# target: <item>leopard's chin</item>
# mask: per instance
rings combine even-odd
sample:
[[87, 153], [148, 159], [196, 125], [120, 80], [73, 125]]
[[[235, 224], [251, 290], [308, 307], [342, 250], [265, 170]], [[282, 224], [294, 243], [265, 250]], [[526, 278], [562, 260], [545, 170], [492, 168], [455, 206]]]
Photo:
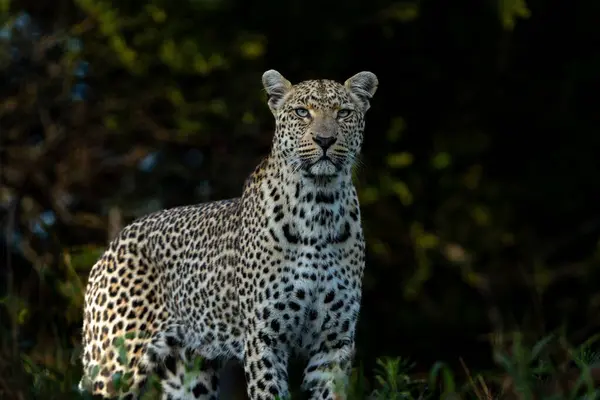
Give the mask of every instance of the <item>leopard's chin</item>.
[[314, 163], [308, 168], [308, 172], [312, 175], [316, 176], [331, 177], [337, 175], [341, 169], [330, 159], [325, 157]]

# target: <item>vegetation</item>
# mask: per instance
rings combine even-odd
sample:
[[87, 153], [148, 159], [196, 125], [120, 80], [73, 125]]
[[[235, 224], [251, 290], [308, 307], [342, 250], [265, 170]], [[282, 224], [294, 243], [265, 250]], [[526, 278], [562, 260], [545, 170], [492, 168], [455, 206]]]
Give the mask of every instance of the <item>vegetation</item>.
[[[434, 364], [427, 376], [418, 376], [411, 374], [414, 364], [403, 358], [378, 358], [373, 381], [369, 383], [358, 367], [354, 370], [347, 392], [348, 399], [406, 400], [445, 398], [469, 398], [485, 400], [496, 399], [600, 399], [600, 390], [596, 389], [596, 383], [600, 375], [600, 354], [589, 350], [591, 342], [572, 349], [562, 338], [549, 335], [528, 348], [524, 343], [520, 334], [515, 334], [508, 351], [494, 350], [494, 358], [500, 368], [492, 373], [478, 373], [473, 375], [462, 360], [461, 378], [456, 379], [455, 375], [442, 361]], [[27, 394], [33, 398], [58, 398], [91, 399], [90, 394], [77, 392], [78, 365], [71, 364], [65, 372], [38, 367], [25, 356], [23, 360], [27, 376], [33, 380], [33, 385], [26, 393], [20, 392], [21, 396]], [[160, 398], [158, 377], [152, 376], [145, 387], [142, 398], [147, 400]], [[122, 376], [114, 376], [115, 388], [126, 388], [128, 383], [126, 373]], [[202, 361], [198, 358], [190, 367], [190, 372], [200, 367]], [[126, 354], [123, 350], [123, 363], [127, 364]]]
[[[263, 71], [274, 67], [294, 82], [315, 76], [342, 80], [361, 70], [375, 71], [381, 83], [369, 113], [362, 160], [356, 173], [368, 246], [363, 304], [358, 335], [357, 363], [350, 390], [351, 399], [475, 398], [480, 399], [596, 399], [600, 355], [596, 335], [600, 322], [600, 215], [598, 182], [600, 137], [597, 101], [600, 61], [598, 50], [600, 1], [519, 0], [443, 1], [439, 0], [313, 1], [154, 0], [118, 2], [107, 0], [0, 0], [0, 249], [0, 399], [74, 399], [81, 371], [79, 361], [83, 295], [88, 271], [111, 237], [132, 219], [161, 208], [237, 196], [246, 176], [270, 147], [272, 125], [259, 80]], [[243, 384], [234, 376], [232, 386]]]

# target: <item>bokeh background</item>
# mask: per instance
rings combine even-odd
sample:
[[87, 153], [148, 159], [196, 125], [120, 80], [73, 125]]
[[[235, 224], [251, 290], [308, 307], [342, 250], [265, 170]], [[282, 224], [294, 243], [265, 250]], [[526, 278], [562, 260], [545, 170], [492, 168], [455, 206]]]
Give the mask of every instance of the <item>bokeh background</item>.
[[362, 160], [356, 174], [369, 250], [358, 339], [357, 363], [372, 386], [375, 360], [384, 356], [408, 358], [415, 364], [414, 374], [424, 373], [439, 359], [460, 372], [461, 360], [473, 370], [494, 369], [493, 349], [518, 331], [530, 342], [556, 331], [576, 345], [592, 338], [600, 326], [600, 101], [600, 2], [545, 0], [300, 1], [246, 0], [0, 0], [0, 250], [0, 398], [27, 398], [48, 379], [57, 383], [42, 398], [64, 398], [77, 380], [83, 293], [89, 270], [112, 236], [133, 219], [162, 208], [238, 196], [247, 175], [270, 148], [273, 125], [260, 79], [264, 70], [275, 68], [293, 82], [316, 77], [343, 81], [360, 70], [374, 71], [381, 82], [368, 113]]

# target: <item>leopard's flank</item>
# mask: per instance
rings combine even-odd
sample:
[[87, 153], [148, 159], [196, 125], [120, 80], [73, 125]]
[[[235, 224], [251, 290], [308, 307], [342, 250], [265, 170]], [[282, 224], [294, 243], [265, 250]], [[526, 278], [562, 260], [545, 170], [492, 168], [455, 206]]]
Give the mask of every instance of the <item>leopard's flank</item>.
[[[164, 210], [139, 219], [123, 229], [92, 268], [86, 290], [83, 329], [83, 377], [79, 387], [104, 397], [137, 399], [150, 373], [159, 375], [164, 399], [218, 399], [220, 366], [223, 360], [238, 359], [244, 364], [248, 395], [251, 400], [285, 398], [289, 395], [287, 370], [288, 356], [296, 354], [307, 358], [302, 387], [315, 399], [344, 398], [338, 391], [348, 377], [354, 350], [355, 329], [360, 307], [365, 250], [358, 199], [351, 175], [363, 141], [364, 117], [379, 82], [371, 72], [360, 72], [342, 84], [329, 80], [310, 80], [293, 85], [275, 70], [268, 70], [262, 78], [276, 126], [271, 151], [250, 176], [239, 198]], [[204, 360], [200, 365], [192, 365], [197, 356]]]

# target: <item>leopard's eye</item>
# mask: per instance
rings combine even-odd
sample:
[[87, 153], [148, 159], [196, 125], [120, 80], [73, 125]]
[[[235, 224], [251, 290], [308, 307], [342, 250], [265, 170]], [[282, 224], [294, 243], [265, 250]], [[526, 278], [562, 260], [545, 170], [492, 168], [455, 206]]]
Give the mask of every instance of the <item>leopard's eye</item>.
[[305, 118], [309, 116], [310, 115], [309, 111], [305, 108], [300, 108], [302, 107], [298, 108], [297, 108], [294, 110], [297, 115], [302, 118]]
[[348, 109], [340, 109], [337, 113], [337, 117], [340, 118], [345, 118], [349, 116], [351, 114], [352, 110]]

